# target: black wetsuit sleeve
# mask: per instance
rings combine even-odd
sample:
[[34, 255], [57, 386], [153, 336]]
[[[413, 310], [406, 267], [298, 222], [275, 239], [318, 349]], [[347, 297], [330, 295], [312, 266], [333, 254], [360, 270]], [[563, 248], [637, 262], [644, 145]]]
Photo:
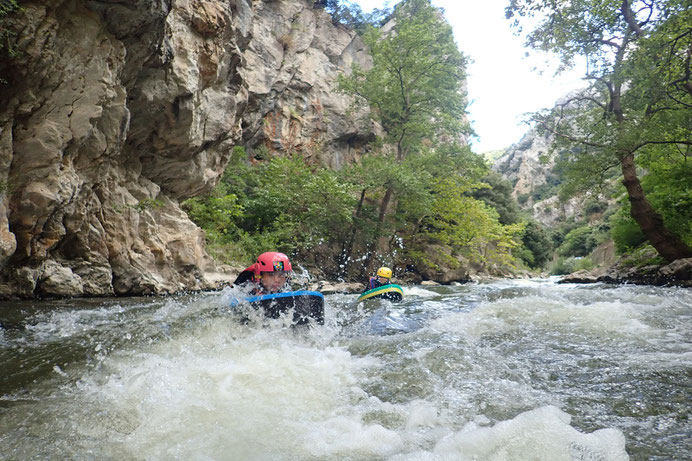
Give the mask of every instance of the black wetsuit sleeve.
[[242, 271], [238, 276], [234, 282], [233, 285], [239, 285], [247, 282], [251, 280], [253, 276], [253, 272], [249, 271]]

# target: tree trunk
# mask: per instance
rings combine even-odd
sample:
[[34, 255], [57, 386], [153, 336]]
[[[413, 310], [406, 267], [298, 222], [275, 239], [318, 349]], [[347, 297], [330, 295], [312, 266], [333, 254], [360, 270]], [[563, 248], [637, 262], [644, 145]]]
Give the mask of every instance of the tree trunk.
[[382, 242], [382, 237], [381, 235], [388, 208], [392, 198], [393, 192], [390, 186], [388, 187], [380, 204], [380, 207], [378, 219], [374, 236], [368, 252], [368, 260], [366, 266], [366, 273], [371, 274], [374, 270], [377, 256], [384, 250]]
[[354, 221], [351, 228], [351, 234], [346, 246], [342, 252], [340, 263], [340, 276], [343, 277], [347, 272], [348, 264], [352, 254], [356, 233], [357, 235], [358, 226], [357, 219], [360, 218], [361, 212], [366, 195], [367, 188], [364, 188], [361, 193], [360, 199], [358, 203], [354, 217]]
[[623, 183], [626, 187], [631, 205], [631, 215], [638, 224], [645, 236], [662, 257], [669, 261], [673, 261], [677, 259], [692, 257], [692, 250], [676, 235], [671, 232], [665, 227], [662, 217], [652, 208], [645, 195], [637, 176], [633, 152], [624, 156], [621, 162], [623, 177]]

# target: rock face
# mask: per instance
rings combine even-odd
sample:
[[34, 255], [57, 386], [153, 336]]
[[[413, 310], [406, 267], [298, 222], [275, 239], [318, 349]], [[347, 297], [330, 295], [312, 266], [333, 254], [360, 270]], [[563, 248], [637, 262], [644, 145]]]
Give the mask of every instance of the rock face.
[[248, 107], [242, 120], [243, 143], [250, 151], [262, 146], [271, 151], [299, 153], [305, 158], [337, 169], [356, 157], [365, 143], [374, 139], [373, 128], [367, 121], [366, 113], [351, 110], [352, 99], [336, 91], [336, 77], [339, 71], [348, 70], [355, 63], [368, 68], [372, 61], [359, 37], [342, 26], [334, 26], [329, 15], [321, 10], [305, 9], [314, 2], [290, 1], [258, 2], [251, 27], [253, 37], [243, 55], [246, 63], [242, 70], [243, 80], [247, 83]]
[[584, 198], [573, 198], [561, 203], [556, 195], [549, 196], [544, 193], [558, 177], [553, 171], [555, 164], [555, 157], [549, 154], [549, 149], [552, 139], [549, 135], [539, 135], [536, 130], [532, 129], [522, 138], [520, 142], [508, 148], [504, 154], [494, 162], [492, 169], [511, 181], [514, 187], [512, 194], [523, 209], [529, 210], [534, 218], [540, 223], [546, 226], [552, 226], [559, 222], [579, 217], [582, 213]]
[[641, 267], [631, 267], [621, 264], [615, 264], [606, 268], [600, 268], [589, 271], [583, 270], [570, 274], [562, 278], [558, 283], [593, 283], [598, 282], [622, 284], [627, 283], [643, 285], [692, 287], [692, 258], [680, 259], [666, 265], [649, 265]]
[[[535, 131], [531, 130], [517, 143], [508, 148], [504, 154], [494, 162], [493, 169], [502, 174], [514, 184], [513, 196], [517, 198], [522, 195], [530, 195], [540, 186], [546, 183], [546, 179], [554, 165], [554, 160], [547, 156], [551, 140], [550, 137], [539, 136]], [[530, 196], [526, 200], [533, 202]]]
[[23, 11], [4, 20], [14, 39], [0, 53], [0, 141], [0, 296], [96, 296], [154, 294], [212, 287], [204, 272], [215, 270], [204, 248], [204, 236], [179, 207], [181, 201], [211, 189], [226, 166], [233, 146], [244, 145], [250, 153], [261, 145], [281, 153], [297, 152], [336, 168], [358, 155], [362, 143], [373, 136], [371, 127], [359, 122], [364, 114], [345, 115], [352, 100], [335, 91], [338, 72], [357, 62], [366, 67], [370, 61], [355, 33], [332, 25], [330, 17], [307, 0], [256, 1], [176, 0], [162, 2], [126, 0], [74, 1], [47, 0], [22, 2]]

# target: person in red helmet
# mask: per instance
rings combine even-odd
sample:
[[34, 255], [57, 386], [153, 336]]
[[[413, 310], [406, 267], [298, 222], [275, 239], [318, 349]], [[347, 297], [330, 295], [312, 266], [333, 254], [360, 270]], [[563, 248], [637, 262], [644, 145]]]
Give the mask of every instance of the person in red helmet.
[[235, 280], [234, 285], [240, 285], [250, 282], [254, 285], [251, 291], [251, 295], [258, 295], [276, 293], [283, 291], [289, 287], [289, 282], [292, 271], [292, 266], [288, 258], [285, 254], [278, 252], [265, 252], [258, 256], [256, 262], [241, 272]]

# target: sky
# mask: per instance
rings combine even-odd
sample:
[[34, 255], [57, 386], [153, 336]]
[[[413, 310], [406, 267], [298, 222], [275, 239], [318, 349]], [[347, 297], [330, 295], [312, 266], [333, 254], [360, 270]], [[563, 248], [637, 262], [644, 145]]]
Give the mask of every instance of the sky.
[[[554, 76], [558, 59], [531, 51], [531, 57], [525, 57], [527, 50], [523, 45], [524, 39], [515, 35], [503, 11], [510, 0], [433, 0], [433, 5], [444, 8], [447, 21], [451, 24], [458, 47], [472, 62], [467, 68], [469, 105], [468, 110], [473, 127], [479, 138], [471, 140], [473, 150], [478, 153], [505, 148], [520, 141], [530, 127], [520, 121], [525, 113], [553, 106], [558, 99], [573, 89], [581, 88], [585, 84], [580, 80], [583, 70], [575, 70], [558, 77]], [[353, 0], [366, 12], [376, 7], [381, 8], [386, 2], [382, 0]], [[532, 69], [538, 66], [542, 73]], [[390, 0], [389, 5], [397, 3]]]

